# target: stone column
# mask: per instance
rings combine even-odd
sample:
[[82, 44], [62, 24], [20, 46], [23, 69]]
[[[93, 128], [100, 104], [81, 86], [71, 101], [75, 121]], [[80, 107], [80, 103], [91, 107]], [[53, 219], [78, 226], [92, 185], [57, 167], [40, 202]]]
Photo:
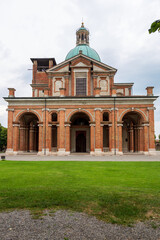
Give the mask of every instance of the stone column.
[[25, 151], [25, 127], [24, 126], [20, 126], [20, 144], [19, 142], [20, 147], [20, 151], [23, 151], [21, 152]]
[[139, 128], [139, 142], [140, 140], [139, 145], [139, 150], [142, 154], [143, 150], [143, 140], [144, 142], [143, 135], [143, 128], [141, 125]]
[[34, 127], [33, 129], [32, 125], [29, 131], [29, 151], [32, 152], [33, 152], [34, 148]]
[[44, 153], [42, 153], [43, 139], [43, 124], [41, 123], [38, 124], [39, 129], [39, 133], [38, 146], [38, 155], [42, 155]]
[[118, 132], [118, 154], [123, 154], [122, 145], [122, 131], [123, 123], [119, 123], [117, 124], [118, 130], [117, 128]]
[[144, 154], [148, 154], [149, 152], [149, 130], [148, 132], [149, 124], [148, 123], [144, 123], [143, 125], [144, 129]]
[[8, 113], [8, 122], [7, 137], [7, 147], [6, 154], [13, 154], [13, 115], [14, 109], [7, 109]]
[[65, 109], [61, 108], [60, 110], [59, 108], [59, 145], [58, 154], [61, 155], [65, 155]]
[[95, 108], [95, 154], [97, 155], [101, 155], [102, 153], [102, 148], [101, 133], [101, 109], [99, 108]]
[[112, 149], [112, 153], [115, 154], [116, 154], [118, 149], [117, 148], [118, 144], [117, 131], [117, 107], [114, 112], [114, 108], [113, 108], [111, 114], [112, 128], [112, 132], [111, 136], [112, 138], [111, 137]]
[[13, 136], [13, 153], [16, 154], [18, 153], [19, 147], [19, 129], [20, 125], [18, 123], [14, 123], [13, 126], [14, 127], [13, 132], [14, 133]]
[[29, 147], [29, 129], [27, 125], [25, 128], [25, 144], [24, 151], [28, 151]]
[[90, 123], [90, 154], [93, 155], [94, 155], [95, 147], [95, 123]]
[[43, 148], [42, 150], [44, 154], [48, 155], [49, 153], [49, 134], [48, 129], [49, 131], [48, 127], [49, 117], [49, 110], [48, 108], [44, 109], [46, 108], [42, 109], [43, 113]]
[[65, 147], [66, 151], [66, 154], [69, 155], [70, 153], [70, 125], [71, 127], [70, 123], [66, 123], [65, 125], [66, 129], [65, 145], [66, 149]]
[[134, 129], [135, 131], [134, 140], [135, 148], [135, 152], [139, 151], [138, 150], [138, 129], [136, 125]]
[[133, 127], [131, 127], [130, 130], [130, 152], [133, 152], [134, 150], [134, 138]]

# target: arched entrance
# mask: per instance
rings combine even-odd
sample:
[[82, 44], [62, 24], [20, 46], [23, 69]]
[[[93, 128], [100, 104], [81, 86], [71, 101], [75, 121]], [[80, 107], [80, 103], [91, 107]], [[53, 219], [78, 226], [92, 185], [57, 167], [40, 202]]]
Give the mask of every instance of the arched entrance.
[[88, 115], [82, 112], [78, 112], [73, 115], [70, 120], [71, 124], [71, 135], [70, 133], [71, 139], [71, 152], [82, 152], [80, 153], [86, 152], [90, 152], [90, 130], [89, 123], [90, 119], [89, 119]]
[[142, 152], [143, 150], [143, 129], [142, 124], [143, 120], [142, 116], [138, 113], [133, 111], [134, 112], [129, 112], [125, 114], [122, 120], [123, 121], [122, 134], [122, 148], [124, 153], [129, 152]]
[[39, 131], [38, 122], [38, 118], [35, 114], [28, 112], [30, 113], [25, 113], [21, 116], [19, 120], [20, 124], [19, 135], [19, 151], [28, 152], [38, 152], [38, 141]]

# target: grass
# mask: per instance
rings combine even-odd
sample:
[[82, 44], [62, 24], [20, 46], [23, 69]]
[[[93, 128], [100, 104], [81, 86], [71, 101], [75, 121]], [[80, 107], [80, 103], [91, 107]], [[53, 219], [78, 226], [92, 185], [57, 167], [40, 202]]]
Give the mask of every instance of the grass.
[[81, 211], [95, 216], [108, 222], [124, 224], [129, 224], [138, 221], [143, 221], [146, 219], [151, 219], [160, 220], [160, 162], [46, 162], [31, 162], [9, 161], [0, 161], [0, 211], [19, 209], [30, 209], [38, 212], [44, 209], [69, 209], [75, 211]]

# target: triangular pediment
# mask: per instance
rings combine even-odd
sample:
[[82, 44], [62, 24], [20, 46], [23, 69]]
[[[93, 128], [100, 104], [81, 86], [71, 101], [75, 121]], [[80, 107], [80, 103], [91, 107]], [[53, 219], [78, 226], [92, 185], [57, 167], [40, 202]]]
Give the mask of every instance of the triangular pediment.
[[[50, 69], [47, 70], [48, 74], [50, 72], [68, 72], [69, 70], [69, 65], [71, 65], [75, 67], [89, 67], [89, 66], [92, 62], [94, 70], [92, 71], [99, 72], [107, 72], [105, 71], [115, 72], [118, 70], [110, 66], [98, 61], [87, 56], [81, 53], [73, 57], [58, 64]], [[87, 60], [89, 61], [86, 61]]]
[[[103, 68], [96, 65], [93, 65], [93, 71], [96, 72], [106, 72], [106, 68], [103, 67]], [[109, 70], [108, 68], [107, 70]]]
[[47, 72], [60, 72], [58, 73], [68, 72], [69, 70], [69, 64], [68, 63], [64, 65], [63, 63], [63, 65], [59, 64], [50, 69], [47, 70]]
[[87, 67], [89, 66], [83, 63], [84, 62], [80, 62], [75, 65], [73, 66], [76, 67]]

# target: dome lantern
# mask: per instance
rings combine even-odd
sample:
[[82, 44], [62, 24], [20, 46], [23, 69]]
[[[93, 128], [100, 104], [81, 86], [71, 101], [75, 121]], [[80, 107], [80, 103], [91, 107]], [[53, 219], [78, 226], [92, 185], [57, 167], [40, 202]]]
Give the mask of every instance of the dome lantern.
[[86, 44], [89, 45], [89, 30], [84, 27], [84, 23], [82, 21], [82, 24], [80, 28], [76, 31], [76, 45], [82, 44]]
[[89, 31], [88, 29], [84, 27], [84, 23], [82, 21], [82, 24], [80, 28], [76, 31], [76, 47], [70, 50], [65, 59], [66, 60], [67, 60], [81, 53], [89, 57], [98, 61], [101, 61], [99, 56], [97, 52], [89, 46]]

